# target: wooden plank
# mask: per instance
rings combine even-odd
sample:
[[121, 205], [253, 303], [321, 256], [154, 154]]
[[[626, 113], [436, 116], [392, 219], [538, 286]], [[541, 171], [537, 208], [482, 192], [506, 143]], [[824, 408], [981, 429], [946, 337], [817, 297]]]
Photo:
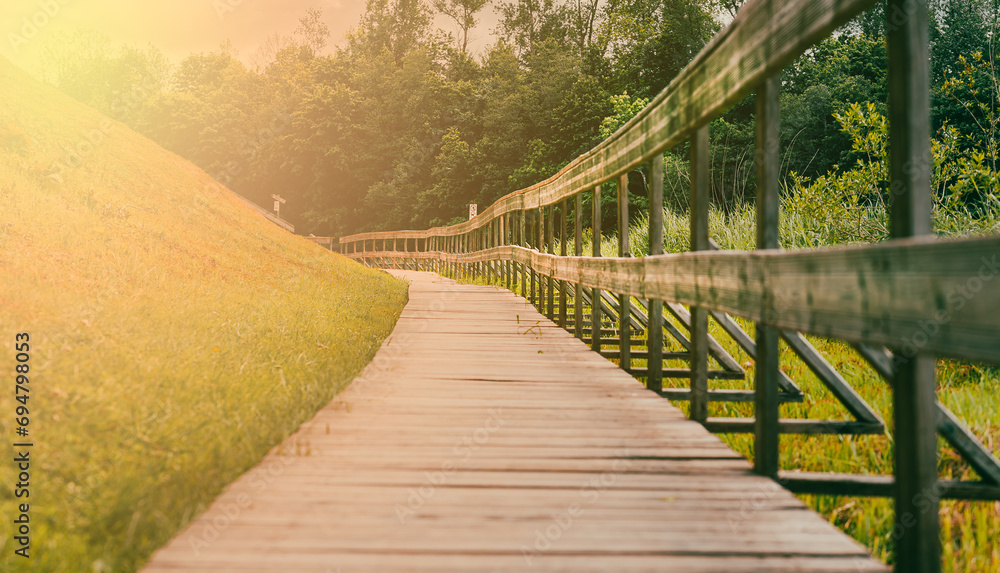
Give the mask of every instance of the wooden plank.
[[[776, 424], [778, 433], [799, 434], [839, 434], [862, 435], [884, 435], [884, 428], [882, 424], [851, 421], [817, 420], [804, 419], [778, 419]], [[710, 417], [704, 424], [706, 428], [715, 433], [755, 433], [756, 421], [752, 418], [720, 418]]]
[[[796, 493], [823, 495], [844, 495], [866, 497], [894, 497], [895, 484], [892, 476], [882, 476], [801, 472], [780, 472], [779, 481], [783, 486]], [[960, 499], [990, 501], [1000, 500], [1000, 486], [975, 482], [948, 480], [940, 480], [935, 486], [942, 499]]]
[[[718, 389], [709, 391], [707, 399], [711, 402], [753, 402], [755, 395], [753, 391], [747, 390], [739, 390]], [[667, 388], [657, 392], [663, 397], [673, 400], [691, 400], [691, 395], [690, 390], [686, 390], [681, 388]], [[779, 393], [779, 399], [780, 403], [801, 403], [804, 399], [802, 395], [793, 395], [786, 393]]]
[[[408, 307], [372, 362], [351, 385], [250, 472], [238, 480], [146, 565], [145, 571], [484, 571], [525, 569], [591, 571], [835, 571], [849, 563], [852, 570], [887, 571], [858, 545], [771, 481], [752, 474], [748, 463], [679, 411], [512, 294], [487, 286], [461, 285], [428, 273], [398, 272], [411, 282]], [[740, 514], [752, 496], [755, 511]], [[524, 324], [537, 325], [537, 331], [525, 333]]]

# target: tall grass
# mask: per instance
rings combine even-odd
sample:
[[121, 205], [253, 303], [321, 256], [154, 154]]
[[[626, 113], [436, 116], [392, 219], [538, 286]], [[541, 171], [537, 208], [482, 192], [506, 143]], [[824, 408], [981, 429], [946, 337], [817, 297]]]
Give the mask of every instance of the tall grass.
[[[104, 120], [97, 113], [29, 79], [0, 58], [0, 133], [23, 135], [0, 142], [0, 372], [12, 372], [15, 332], [29, 332], [31, 347], [31, 560], [14, 556], [12, 542], [13, 490], [0, 488], [0, 571], [132, 571], [204, 508], [229, 483], [324, 405], [366, 364], [393, 325], [406, 299], [406, 285], [381, 272], [367, 269], [291, 235], [258, 216], [201, 171], [114, 122], [95, 143], [81, 144]], [[13, 484], [13, 378], [0, 395], [0, 483]], [[50, 166], [67, 160], [67, 148], [88, 150], [53, 179]]]

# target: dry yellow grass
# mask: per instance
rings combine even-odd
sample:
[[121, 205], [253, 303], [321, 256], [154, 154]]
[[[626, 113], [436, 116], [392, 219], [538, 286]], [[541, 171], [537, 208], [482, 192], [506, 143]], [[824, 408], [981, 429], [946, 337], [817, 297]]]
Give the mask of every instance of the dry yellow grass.
[[[29, 399], [31, 452], [31, 559], [14, 556], [11, 519], [0, 522], [0, 571], [130, 571], [137, 567], [227, 484], [328, 401], [368, 360], [391, 329], [406, 299], [406, 285], [381, 272], [367, 269], [283, 231], [256, 214], [199, 169], [117, 123], [28, 77], [0, 58], [0, 349], [0, 459], [0, 482], [10, 485], [14, 479], [15, 401], [15, 333], [26, 332], [31, 336]], [[15, 514], [12, 487], [0, 488], [2, 515]]]

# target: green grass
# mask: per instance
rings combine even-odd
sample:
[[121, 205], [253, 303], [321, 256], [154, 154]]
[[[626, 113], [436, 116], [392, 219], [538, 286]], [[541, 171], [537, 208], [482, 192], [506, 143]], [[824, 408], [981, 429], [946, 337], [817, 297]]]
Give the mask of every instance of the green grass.
[[[321, 408], [367, 363], [394, 324], [406, 300], [406, 284], [379, 271], [370, 270], [287, 233], [258, 216], [200, 170], [119, 124], [32, 80], [0, 58], [0, 348], [0, 371], [6, 379], [0, 397], [0, 482], [8, 485], [0, 490], [0, 571], [128, 571], [137, 569], [150, 554], [201, 511], [228, 484]], [[12, 556], [13, 481], [14, 335], [30, 332], [31, 499], [32, 558]], [[87, 151], [69, 166], [66, 147]], [[49, 168], [61, 162], [68, 165], [55, 180]]]
[[[808, 338], [888, 424], [885, 436], [809, 436], [781, 435], [781, 467], [785, 470], [891, 475], [892, 471], [892, 392], [880, 376], [848, 345], [840, 341]], [[1000, 570], [1000, 502], [971, 502], [943, 501], [941, 508], [943, 559], [945, 572], [980, 572]], [[995, 452], [1000, 439], [1000, 366], [949, 360], [939, 360], [937, 397], [985, 444]], [[869, 548], [875, 556], [891, 564], [894, 560], [892, 531], [894, 520], [891, 499], [836, 496], [799, 496], [823, 516]], [[811, 248], [835, 242], [834, 237], [853, 237], [855, 243], [885, 238], [886, 214], [878, 208], [852, 210], [853, 218], [826, 221], [786, 204], [783, 208], [781, 236], [785, 249]], [[783, 404], [780, 410], [781, 417], [844, 420], [850, 419], [846, 410], [791, 350], [781, 343], [781, 369], [807, 393], [802, 404]], [[724, 212], [713, 209], [710, 213], [710, 234], [723, 250], [753, 250], [755, 238], [755, 212], [751, 205]], [[939, 236], [995, 235], [1000, 232], [1000, 212], [987, 212], [978, 216], [937, 206], [933, 225]], [[709, 381], [712, 388], [754, 388], [753, 361], [714, 321], [710, 321], [711, 334], [747, 369], [746, 381]], [[687, 213], [665, 211], [665, 248], [667, 252], [687, 252], [690, 238]], [[942, 479], [980, 479], [948, 444], [939, 438], [939, 474]], [[629, 229], [631, 252], [638, 257], [648, 252], [648, 218], [640, 214]], [[753, 417], [753, 404], [711, 403], [709, 416]], [[753, 459], [753, 435], [724, 434], [719, 437], [737, 452]], [[618, 237], [613, 233], [602, 237], [602, 256], [618, 256]], [[588, 229], [583, 232], [584, 253], [590, 253], [592, 237]], [[753, 334], [753, 324], [737, 317], [746, 332]], [[664, 380], [666, 386], [684, 387], [682, 380]], [[670, 361], [664, 366], [686, 368], [685, 361]], [[674, 402], [687, 413], [687, 402]], [[636, 367], [646, 367], [645, 360], [635, 360]], [[676, 342], [667, 350], [682, 350]], [[466, 279], [483, 284], [483, 278]], [[609, 321], [603, 327], [615, 328]]]

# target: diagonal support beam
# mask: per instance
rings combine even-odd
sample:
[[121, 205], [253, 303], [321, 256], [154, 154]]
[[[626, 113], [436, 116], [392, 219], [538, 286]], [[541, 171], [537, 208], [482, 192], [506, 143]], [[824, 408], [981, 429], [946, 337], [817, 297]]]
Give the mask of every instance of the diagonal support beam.
[[[715, 311], [711, 311], [710, 315], [737, 343], [747, 354], [752, 360], [756, 360], [756, 343], [745, 330], [728, 315], [722, 312]], [[799, 395], [803, 394], [802, 390], [783, 372], [779, 370], [778, 383], [781, 390], [794, 394]]]
[[796, 355], [800, 357], [818, 378], [838, 399], [858, 421], [873, 423], [885, 423], [878, 414], [855, 390], [808, 340], [801, 333], [786, 331], [781, 331], [781, 336]]
[[[979, 476], [986, 481], [1000, 486], [1000, 462], [986, 446], [941, 402], [935, 400], [935, 422], [937, 432], [953, 447], [957, 450], [965, 461], [970, 464]], [[885, 348], [878, 348], [863, 344], [852, 345], [865, 360], [892, 386], [894, 379], [893, 354]]]

